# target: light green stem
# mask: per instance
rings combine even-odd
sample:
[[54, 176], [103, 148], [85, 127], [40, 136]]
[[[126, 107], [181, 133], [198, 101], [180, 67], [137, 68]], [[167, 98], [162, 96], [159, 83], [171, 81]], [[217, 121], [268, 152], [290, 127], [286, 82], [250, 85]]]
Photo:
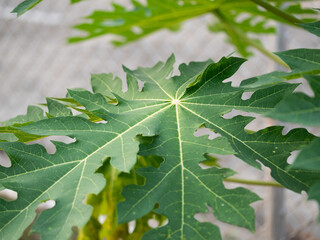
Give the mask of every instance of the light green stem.
[[241, 179], [233, 178], [226, 178], [228, 179], [224, 179], [224, 181], [229, 182], [239, 183], [244, 184], [250, 185], [263, 186], [280, 187], [282, 188], [284, 187], [280, 184], [276, 182], [270, 182], [254, 180]]
[[268, 1], [262, 0], [250, 0], [253, 2], [262, 7], [270, 12], [283, 19], [284, 19], [290, 23], [295, 25], [298, 23], [303, 23], [303, 21], [299, 19], [298, 19], [292, 15], [289, 14], [276, 7], [275, 7], [267, 2]]
[[227, 20], [219, 10], [215, 10], [214, 12], [213, 10], [214, 15], [219, 19], [226, 29], [226, 30], [242, 39], [244, 42], [251, 46], [255, 48], [274, 61], [283, 66], [289, 69], [291, 68], [281, 59], [281, 58], [269, 51], [259, 44], [253, 40], [248, 37], [244, 34], [237, 28], [228, 22]]

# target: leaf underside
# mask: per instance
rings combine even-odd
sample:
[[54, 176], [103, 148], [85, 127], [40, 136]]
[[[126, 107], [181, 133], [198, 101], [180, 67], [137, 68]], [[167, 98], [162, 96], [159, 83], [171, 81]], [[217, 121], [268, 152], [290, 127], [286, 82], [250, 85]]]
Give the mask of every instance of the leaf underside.
[[[154, 211], [168, 218], [168, 225], [148, 231], [143, 239], [221, 239], [219, 228], [211, 223], [200, 223], [193, 216], [199, 212], [207, 212], [209, 206], [218, 220], [249, 229], [254, 232], [254, 211], [249, 205], [261, 198], [244, 188], [226, 189], [223, 184], [224, 179], [234, 174], [233, 170], [215, 167], [203, 170], [198, 164], [205, 160], [204, 155], [208, 153], [223, 155], [234, 154], [252, 166], [259, 168], [257, 160], [271, 169], [272, 176], [285, 187], [297, 192], [308, 191], [311, 185], [320, 179], [319, 171], [312, 171], [308, 169], [288, 169], [286, 160], [292, 151], [300, 148], [316, 138], [303, 129], [296, 129], [282, 136], [282, 127], [270, 127], [251, 134], [247, 133], [243, 128], [255, 118], [242, 116], [226, 119], [222, 116], [234, 109], [242, 111], [264, 114], [274, 108], [286, 94], [291, 93], [297, 85], [285, 83], [280, 83], [255, 91], [251, 98], [246, 100], [240, 99], [245, 89], [233, 87], [223, 81], [233, 75], [245, 60], [237, 57], [223, 58], [216, 64], [211, 61], [183, 64], [179, 67], [180, 75], [171, 77], [175, 57], [171, 56], [166, 63], [160, 62], [151, 68], [139, 68], [135, 70], [125, 69], [128, 79], [128, 91], [123, 93], [121, 80], [105, 74], [93, 75], [92, 80], [93, 93], [85, 90], [69, 90], [69, 104], [76, 102], [84, 106], [85, 110], [82, 114], [88, 113], [108, 122], [94, 123], [82, 116], [71, 116], [71, 112], [55, 101], [48, 99], [49, 118], [35, 122], [18, 128], [23, 132], [41, 136], [60, 135], [75, 138], [75, 142], [68, 144], [53, 141], [57, 148], [55, 154], [48, 154], [41, 145], [27, 145], [16, 142], [0, 142], [0, 146], [12, 159], [12, 168], [2, 168], [0, 176], [2, 186], [18, 192], [18, 200], [9, 202], [0, 199], [0, 237], [4, 239], [17, 239], [34, 218], [36, 208], [41, 201], [51, 199], [56, 201], [55, 207], [42, 213], [33, 228], [32, 232], [40, 232], [43, 239], [66, 239], [71, 233], [71, 226], [82, 226], [89, 220], [91, 206], [83, 204], [83, 200], [88, 193], [97, 193], [101, 191], [105, 182], [103, 176], [95, 172], [106, 158], [110, 158], [111, 165], [120, 171], [129, 172], [135, 164], [137, 154], [144, 156], [160, 156], [165, 160], [158, 168], [152, 167], [142, 168], [136, 171], [145, 178], [145, 184], [125, 187], [123, 193], [125, 201], [118, 204], [118, 223], [127, 222], [144, 216], [158, 206]], [[222, 135], [210, 141], [206, 136], [195, 137], [194, 133], [201, 126], [205, 126]], [[138, 79], [144, 82], [143, 90], [139, 92]]]

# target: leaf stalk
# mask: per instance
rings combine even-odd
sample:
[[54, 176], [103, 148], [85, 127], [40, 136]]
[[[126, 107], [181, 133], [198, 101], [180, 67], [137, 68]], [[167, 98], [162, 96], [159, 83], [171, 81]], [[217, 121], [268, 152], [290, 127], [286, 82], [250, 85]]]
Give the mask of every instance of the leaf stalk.
[[229, 182], [238, 183], [249, 185], [264, 186], [278, 187], [282, 188], [284, 187], [280, 184], [276, 182], [261, 181], [257, 180], [237, 179], [239, 178], [228, 178], [224, 179], [225, 182]]
[[304, 23], [303, 21], [299, 19], [272, 5], [266, 1], [264, 0], [250, 0], [253, 2], [267, 10], [277, 16], [287, 21], [292, 24], [296, 25], [298, 23]]

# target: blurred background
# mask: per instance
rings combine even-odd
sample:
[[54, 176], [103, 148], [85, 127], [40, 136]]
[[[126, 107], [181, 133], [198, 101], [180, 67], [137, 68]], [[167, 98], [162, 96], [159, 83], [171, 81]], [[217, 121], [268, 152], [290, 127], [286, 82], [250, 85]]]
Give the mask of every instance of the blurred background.
[[[0, 7], [0, 121], [6, 120], [17, 115], [26, 113], [27, 106], [45, 102], [45, 97], [64, 97], [68, 88], [83, 88], [90, 89], [90, 73], [113, 73], [123, 78], [122, 64], [132, 69], [138, 66], [152, 66], [158, 61], [165, 61], [173, 52], [176, 57], [177, 65], [183, 62], [200, 61], [210, 58], [217, 62], [221, 57], [234, 52], [234, 47], [226, 43], [224, 34], [213, 34], [207, 30], [207, 23], [213, 20], [209, 14], [184, 23], [180, 31], [174, 32], [163, 30], [141, 40], [124, 46], [116, 48], [109, 43], [110, 37], [102, 37], [76, 44], [67, 44], [67, 38], [75, 35], [76, 31], [70, 27], [79, 22], [81, 17], [87, 16], [95, 9], [110, 9], [110, 1], [102, 0], [96, 0], [86, 1], [70, 6], [69, 1], [64, 0], [44, 1], [29, 12], [18, 18], [10, 12], [22, 0], [1, 0]], [[320, 225], [316, 223], [318, 208], [315, 202], [307, 202], [305, 194], [299, 195], [288, 191], [284, 191], [280, 200], [284, 205], [274, 201], [269, 187], [248, 187], [259, 195], [265, 200], [253, 204], [257, 214], [256, 221], [256, 233], [252, 233], [247, 230], [218, 222], [210, 215], [201, 214], [198, 218], [204, 221], [211, 221], [220, 226], [225, 239], [252, 239], [271, 240], [275, 218], [271, 213], [274, 209], [273, 205], [282, 206], [275, 210], [278, 214], [276, 218], [283, 220], [279, 239], [310, 240], [320, 239]], [[281, 33], [276, 37], [271, 35], [262, 37], [263, 44], [271, 51], [276, 51], [279, 42], [285, 43], [284, 49], [295, 48], [316, 48], [320, 47], [319, 39], [302, 30], [286, 27], [280, 27]], [[254, 56], [249, 59], [232, 79], [235, 86], [242, 80], [256, 75], [266, 73], [276, 69], [275, 63], [256, 51]], [[231, 167], [240, 173], [235, 177], [241, 177], [255, 179], [268, 179], [268, 171], [259, 171], [244, 164], [239, 159], [223, 158], [220, 163], [226, 167]], [[247, 127], [253, 130], [257, 130], [273, 123], [260, 117]], [[310, 7], [319, 7], [320, 0], [308, 3]], [[308, 86], [304, 84], [298, 90], [308, 91]], [[128, 1], [115, 1], [121, 4], [128, 5]], [[240, 185], [229, 183], [226, 187], [234, 187]]]

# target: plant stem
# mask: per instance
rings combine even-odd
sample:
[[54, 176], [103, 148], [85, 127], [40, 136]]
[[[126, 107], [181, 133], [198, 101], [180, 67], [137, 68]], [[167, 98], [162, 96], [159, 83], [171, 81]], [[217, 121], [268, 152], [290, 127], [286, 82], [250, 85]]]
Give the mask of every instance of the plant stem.
[[219, 10], [214, 10], [213, 13], [221, 22], [223, 24], [227, 31], [234, 35], [238, 36], [243, 41], [249, 45], [255, 48], [265, 55], [270, 58], [274, 61], [283, 66], [289, 69], [291, 68], [281, 59], [281, 58], [269, 51], [259, 44], [253, 40], [248, 37], [244, 34], [237, 28], [228, 22], [227, 20]]
[[276, 7], [275, 7], [264, 0], [251, 0], [251, 1], [264, 8], [270, 12], [283, 19], [284, 19], [292, 24], [296, 25], [298, 23], [303, 23], [303, 21], [299, 19], [298, 19], [292, 15], [289, 14]]
[[254, 180], [241, 179], [233, 178], [226, 178], [228, 179], [224, 179], [224, 181], [229, 182], [240, 183], [250, 185], [264, 186], [279, 187], [283, 188], [284, 187], [280, 184], [276, 182], [270, 182]]

